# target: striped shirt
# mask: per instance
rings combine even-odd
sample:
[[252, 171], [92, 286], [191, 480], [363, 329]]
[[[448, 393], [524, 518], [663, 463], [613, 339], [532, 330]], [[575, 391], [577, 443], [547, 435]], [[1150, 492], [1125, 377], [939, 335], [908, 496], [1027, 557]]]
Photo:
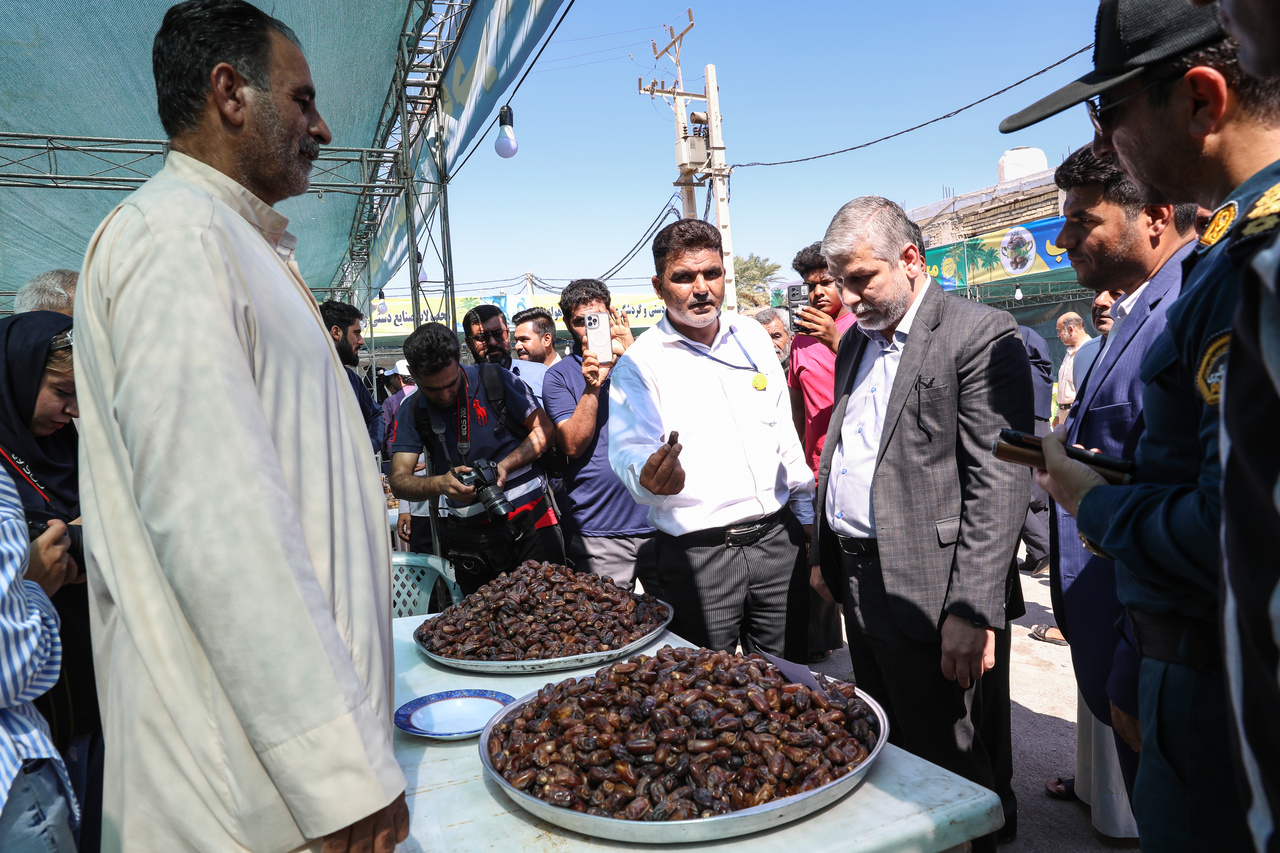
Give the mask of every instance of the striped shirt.
[[54, 606], [40, 586], [24, 578], [28, 565], [29, 537], [24, 512], [15, 487], [7, 472], [0, 470], [0, 811], [25, 760], [47, 758], [55, 764], [62, 787], [78, 823], [79, 811], [64, 764], [51, 739], [46, 722], [31, 702], [53, 687], [59, 675], [62, 651], [58, 632], [59, 622]]

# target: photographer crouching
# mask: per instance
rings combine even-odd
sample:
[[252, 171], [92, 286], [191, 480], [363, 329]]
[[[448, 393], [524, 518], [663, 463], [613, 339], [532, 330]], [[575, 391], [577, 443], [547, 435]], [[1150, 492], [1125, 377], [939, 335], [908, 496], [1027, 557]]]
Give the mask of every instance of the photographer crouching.
[[[389, 482], [393, 495], [405, 501], [431, 500], [438, 522], [443, 555], [453, 563], [459, 585], [466, 594], [528, 559], [564, 564], [563, 541], [539, 457], [548, 445], [553, 426], [526, 384], [497, 365], [461, 365], [458, 335], [439, 323], [429, 323], [416, 329], [404, 343], [404, 354], [419, 391], [399, 408], [389, 444], [393, 454]], [[410, 550], [422, 553], [432, 552], [429, 519], [414, 517], [410, 535]], [[426, 469], [415, 475], [419, 454], [425, 454]]]

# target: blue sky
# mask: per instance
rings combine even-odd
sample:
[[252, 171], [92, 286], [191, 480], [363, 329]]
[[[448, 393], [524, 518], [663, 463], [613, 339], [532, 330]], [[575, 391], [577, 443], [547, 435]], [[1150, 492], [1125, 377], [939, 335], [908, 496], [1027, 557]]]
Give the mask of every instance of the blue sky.
[[[716, 65], [729, 163], [793, 159], [852, 146], [934, 118], [990, 94], [1092, 42], [1096, 4], [1077, 0], [1038, 0], [1033, 5], [1002, 2], [800, 2], [791, 4], [706, 0], [693, 8], [696, 26], [684, 41], [685, 88], [701, 90], [704, 65]], [[467, 283], [521, 276], [527, 269], [555, 284], [600, 274], [624, 257], [669, 198], [675, 178], [673, 117], [668, 104], [636, 93], [637, 76], [673, 79], [671, 63], [654, 68], [651, 40], [664, 44], [665, 23], [684, 28], [688, 3], [578, 0], [512, 102], [520, 152], [508, 161], [495, 155], [491, 132], [450, 184], [449, 206], [458, 295], [482, 295], [503, 285]], [[951, 119], [867, 149], [798, 165], [740, 168], [733, 176], [730, 208], [735, 254], [760, 254], [782, 264], [785, 274], [796, 251], [820, 237], [838, 206], [859, 195], [880, 194], [912, 207], [940, 199], [945, 186], [960, 194], [995, 183], [997, 160], [1006, 149], [1022, 144], [1044, 149], [1051, 167], [1092, 135], [1083, 106], [1007, 137], [996, 130], [1000, 119], [1091, 69], [1087, 54]], [[647, 247], [610, 283], [615, 288], [646, 288], [652, 262]], [[404, 271], [386, 289], [388, 297], [408, 293]], [[427, 272], [437, 279], [440, 271], [429, 256]]]

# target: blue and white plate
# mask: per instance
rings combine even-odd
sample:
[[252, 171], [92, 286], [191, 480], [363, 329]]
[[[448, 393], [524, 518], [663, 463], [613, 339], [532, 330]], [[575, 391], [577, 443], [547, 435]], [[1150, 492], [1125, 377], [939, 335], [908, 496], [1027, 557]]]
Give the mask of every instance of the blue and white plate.
[[396, 711], [394, 719], [396, 726], [409, 734], [441, 740], [459, 740], [477, 737], [492, 717], [515, 699], [511, 696], [497, 691], [473, 689], [461, 689], [431, 694], [411, 700]]

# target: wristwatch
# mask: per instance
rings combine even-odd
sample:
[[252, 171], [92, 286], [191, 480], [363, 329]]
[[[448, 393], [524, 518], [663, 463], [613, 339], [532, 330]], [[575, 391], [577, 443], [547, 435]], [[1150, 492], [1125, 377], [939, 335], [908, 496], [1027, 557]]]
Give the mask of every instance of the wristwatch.
[[1113, 556], [1100, 547], [1098, 544], [1087, 538], [1083, 532], [1077, 530], [1078, 537], [1084, 548], [1090, 553], [1108, 560], [1116, 560]]

